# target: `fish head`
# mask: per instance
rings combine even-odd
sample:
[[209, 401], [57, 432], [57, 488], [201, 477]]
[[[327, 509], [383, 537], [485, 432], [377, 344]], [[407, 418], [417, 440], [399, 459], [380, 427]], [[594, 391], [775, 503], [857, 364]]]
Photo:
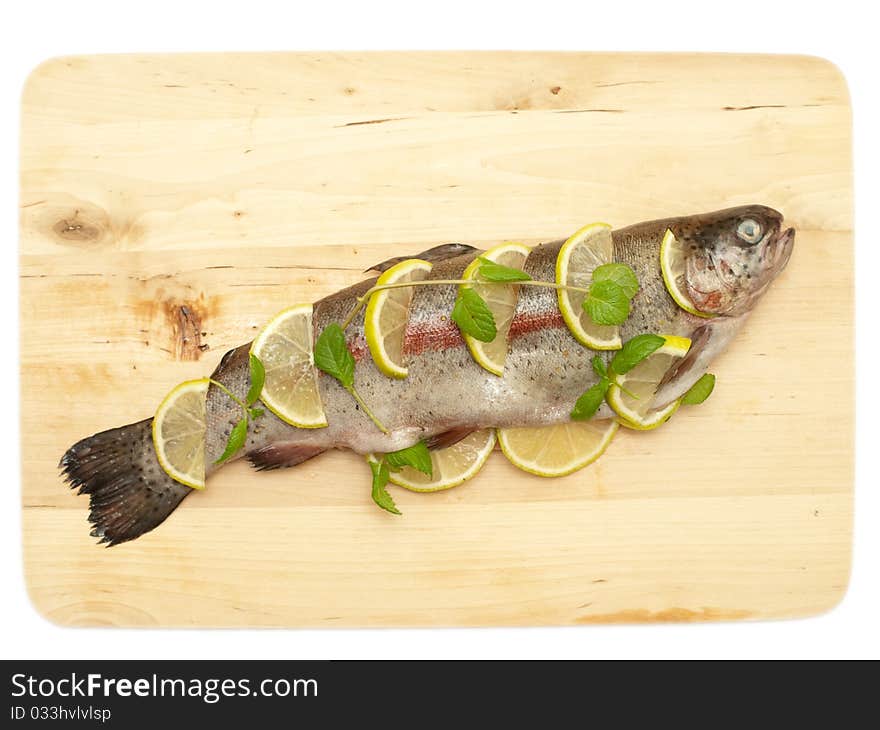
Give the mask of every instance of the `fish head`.
[[723, 210], [683, 220], [680, 225], [671, 226], [676, 237], [682, 244], [687, 257], [685, 264], [685, 286], [693, 304], [700, 311], [708, 314], [734, 316], [748, 312], [786, 265], [792, 253], [795, 230], [784, 226], [782, 213], [766, 206], [750, 205]]

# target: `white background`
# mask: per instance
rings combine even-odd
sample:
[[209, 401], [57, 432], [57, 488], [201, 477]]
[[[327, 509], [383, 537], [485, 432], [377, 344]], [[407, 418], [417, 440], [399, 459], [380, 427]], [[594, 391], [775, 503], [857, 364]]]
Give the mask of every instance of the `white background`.
[[[4, 6], [1, 78], [3, 98], [0, 177], [2, 181], [2, 309], [7, 337], [2, 358], [4, 478], [0, 483], [0, 657], [5, 658], [439, 658], [758, 657], [880, 657], [878, 623], [880, 543], [880, 485], [876, 455], [879, 448], [877, 278], [880, 273], [880, 227], [878, 223], [878, 43], [871, 3], [838, 1], [833, 3], [710, 2], [567, 2], [538, 0], [528, 3], [445, 0], [436, 3], [363, 1], [289, 2], [122, 2], [63, 1], [55, 3], [26, 0]], [[750, 623], [521, 629], [318, 631], [204, 631], [61, 629], [44, 621], [31, 607], [24, 589], [21, 556], [20, 461], [18, 435], [17, 240], [19, 95], [25, 77], [41, 61], [52, 56], [78, 53], [326, 49], [464, 49], [702, 51], [807, 53], [835, 61], [848, 80], [853, 102], [855, 130], [857, 283], [857, 437], [856, 540], [851, 586], [842, 604], [829, 613], [812, 619]], [[841, 367], [849, 367], [851, 353], [840, 352]], [[822, 382], [816, 382], [815, 398], [823, 398]]]

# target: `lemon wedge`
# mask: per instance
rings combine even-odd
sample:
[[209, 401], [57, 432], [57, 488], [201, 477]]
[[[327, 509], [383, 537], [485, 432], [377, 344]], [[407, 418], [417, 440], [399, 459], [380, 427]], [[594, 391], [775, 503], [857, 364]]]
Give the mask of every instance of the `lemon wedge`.
[[[387, 376], [401, 379], [407, 377], [408, 372], [403, 354], [404, 335], [409, 316], [409, 311], [413, 293], [413, 287], [403, 287], [379, 291], [370, 296], [365, 313], [364, 334], [373, 359], [380, 371]], [[425, 279], [432, 268], [432, 263], [418, 259], [407, 259], [386, 270], [377, 280], [375, 286], [398, 284]]]
[[[686, 356], [692, 341], [686, 337], [665, 336], [666, 343], [626, 374], [616, 376], [624, 390], [614, 384], [609, 387], [606, 400], [619, 417], [622, 425], [637, 430], [651, 430], [661, 425], [670, 418], [680, 405], [680, 398], [659, 409], [653, 409], [653, 400], [660, 381], [676, 360]], [[628, 391], [638, 398], [634, 398], [624, 391]]]
[[206, 402], [206, 395], [210, 382], [208, 378], [183, 382], [175, 387], [164, 399], [155, 413], [152, 425], [152, 437], [159, 464], [172, 479], [195, 489], [203, 489], [205, 484]]
[[[556, 263], [556, 284], [589, 288], [593, 272], [599, 266], [613, 261], [613, 243], [610, 225], [603, 223], [594, 223], [581, 228], [566, 241], [560, 249]], [[586, 295], [582, 292], [558, 289], [559, 308], [566, 324], [574, 337], [585, 346], [597, 350], [619, 350], [622, 345], [617, 326], [597, 325], [583, 309], [583, 303]]]
[[700, 317], [709, 318], [713, 315], [699, 311], [695, 308], [690, 298], [685, 291], [685, 265], [686, 257], [682, 245], [674, 235], [671, 230], [667, 229], [661, 244], [660, 253], [661, 271], [666, 288], [670, 295], [679, 307], [686, 311]]
[[[480, 283], [479, 270], [481, 262], [478, 257], [463, 272], [462, 279], [473, 280], [473, 284], [460, 285], [472, 288], [485, 302], [492, 313], [496, 326], [497, 336], [490, 342], [484, 342], [464, 333], [464, 339], [475, 361], [488, 371], [501, 377], [508, 350], [508, 333], [512, 322], [518, 299], [519, 287], [516, 283]], [[530, 251], [529, 247], [520, 243], [510, 242], [495, 247], [482, 254], [481, 257], [498, 264], [512, 268], [521, 269]]]
[[260, 399], [272, 412], [287, 423], [300, 428], [319, 428], [327, 426], [318, 386], [318, 375], [314, 364], [313, 345], [312, 304], [301, 304], [282, 311], [269, 322], [252, 343], [251, 353], [261, 360], [265, 369], [265, 381]]
[[540, 427], [506, 428], [498, 429], [498, 439], [503, 453], [514, 466], [533, 474], [544, 477], [558, 477], [572, 473], [592, 463], [604, 453], [618, 429], [618, 423], [611, 418], [599, 421], [580, 421]]

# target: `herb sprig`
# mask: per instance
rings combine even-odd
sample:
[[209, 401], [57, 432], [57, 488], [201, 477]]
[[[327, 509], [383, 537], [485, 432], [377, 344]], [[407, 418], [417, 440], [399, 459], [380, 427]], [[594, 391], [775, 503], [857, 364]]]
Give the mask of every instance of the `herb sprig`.
[[[626, 389], [620, 382], [617, 376], [625, 374], [664, 345], [665, 339], [661, 336], [653, 334], [644, 334], [634, 337], [625, 343], [612, 359], [608, 368], [599, 355], [594, 356], [591, 362], [592, 367], [598, 378], [598, 382], [593, 385], [578, 398], [570, 415], [572, 420], [588, 420], [594, 416], [603, 402], [611, 385], [615, 385], [632, 398], [639, 400], [638, 396]], [[706, 372], [681, 398], [681, 404], [686, 405], [695, 405], [703, 403], [712, 393], [715, 385], [715, 375]]]
[[321, 333], [316, 341], [314, 349], [314, 360], [316, 367], [336, 379], [352, 396], [363, 411], [384, 434], [389, 431], [374, 414], [363, 400], [354, 385], [355, 361], [351, 352], [348, 347], [342, 327], [337, 323], [330, 323]]
[[588, 420], [595, 415], [605, 398], [612, 384], [616, 385], [633, 398], [638, 399], [636, 395], [626, 390], [616, 376], [625, 374], [665, 344], [665, 338], [655, 334], [642, 334], [634, 337], [627, 341], [620, 350], [616, 352], [607, 368], [599, 355], [594, 356], [591, 362], [593, 369], [599, 380], [578, 398], [570, 415], [573, 420]]
[[431, 477], [433, 469], [430, 453], [424, 441], [420, 441], [412, 446], [382, 455], [377, 459], [369, 462], [373, 477], [371, 494], [374, 502], [383, 509], [397, 515], [401, 514], [387, 490], [387, 485], [390, 479], [390, 472], [399, 470], [405, 466], [410, 466]]

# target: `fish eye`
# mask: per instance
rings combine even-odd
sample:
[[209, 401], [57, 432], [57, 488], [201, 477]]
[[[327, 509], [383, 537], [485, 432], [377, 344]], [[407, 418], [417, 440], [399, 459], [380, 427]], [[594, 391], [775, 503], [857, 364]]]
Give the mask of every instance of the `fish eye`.
[[762, 234], [762, 227], [758, 222], [752, 219], [745, 219], [739, 223], [737, 230], [738, 237], [747, 243], [754, 244], [761, 240]]

